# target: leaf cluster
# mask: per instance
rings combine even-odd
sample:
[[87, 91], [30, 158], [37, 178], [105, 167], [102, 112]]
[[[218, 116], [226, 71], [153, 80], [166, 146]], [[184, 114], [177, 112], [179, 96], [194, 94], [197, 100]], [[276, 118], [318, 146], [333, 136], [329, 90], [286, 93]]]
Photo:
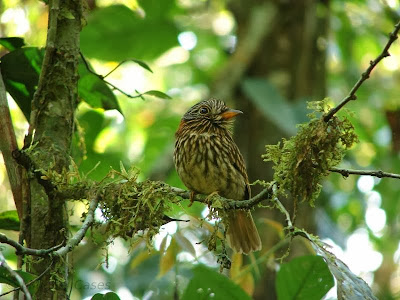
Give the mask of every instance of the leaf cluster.
[[327, 122], [323, 121], [323, 117], [316, 116], [329, 112], [329, 107], [327, 103], [328, 98], [321, 101], [317, 101], [308, 103], [308, 108], [314, 111], [308, 115], [310, 122], [298, 125], [298, 133], [288, 140], [284, 139], [276, 145], [266, 145], [266, 152], [263, 156], [264, 160], [273, 162], [274, 176], [274, 180], [277, 184], [279, 193], [286, 196], [289, 194], [296, 200], [307, 201], [312, 207], [321, 190], [321, 182], [324, 177], [328, 175], [331, 168], [339, 164], [345, 154], [345, 150], [351, 147], [358, 139], [353, 126], [349, 120], [345, 117], [340, 118], [335, 116]]

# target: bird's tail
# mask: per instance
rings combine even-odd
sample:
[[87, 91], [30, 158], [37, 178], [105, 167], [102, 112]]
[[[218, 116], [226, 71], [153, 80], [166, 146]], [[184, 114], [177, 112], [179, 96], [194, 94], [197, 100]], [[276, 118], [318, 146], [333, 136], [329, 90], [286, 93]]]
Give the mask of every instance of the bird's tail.
[[235, 211], [233, 212], [229, 212], [228, 219], [229, 223], [229, 227], [227, 232], [228, 244], [235, 252], [247, 254], [254, 251], [258, 251], [262, 248], [260, 237], [250, 212], [246, 211]]

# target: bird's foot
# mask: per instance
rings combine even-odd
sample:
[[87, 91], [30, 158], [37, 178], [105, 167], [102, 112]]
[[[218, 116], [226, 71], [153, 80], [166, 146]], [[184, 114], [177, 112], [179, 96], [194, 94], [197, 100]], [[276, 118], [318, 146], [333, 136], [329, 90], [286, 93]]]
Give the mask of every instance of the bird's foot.
[[213, 192], [206, 197], [205, 202], [205, 204], [206, 202], [209, 207], [212, 201], [212, 198], [215, 196], [219, 196], [219, 192], [217, 191], [215, 191]]
[[195, 196], [195, 192], [193, 191], [192, 191], [190, 193], [190, 202], [188, 206], [189, 207], [191, 207], [193, 204]]

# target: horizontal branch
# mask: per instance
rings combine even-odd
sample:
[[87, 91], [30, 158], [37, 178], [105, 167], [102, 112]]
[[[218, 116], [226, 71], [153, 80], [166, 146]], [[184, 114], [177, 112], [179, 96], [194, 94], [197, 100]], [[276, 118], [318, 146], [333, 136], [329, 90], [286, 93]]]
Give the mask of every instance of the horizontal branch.
[[44, 257], [50, 256], [51, 257], [55, 256], [60, 257], [65, 255], [69, 252], [75, 247], [79, 244], [85, 235], [89, 227], [93, 224], [94, 220], [94, 213], [98, 205], [99, 197], [97, 194], [90, 202], [88, 211], [85, 219], [81, 227], [72, 238], [70, 238], [64, 246], [60, 245], [47, 249], [33, 249], [25, 247], [17, 242], [9, 238], [5, 235], [0, 233], [0, 243], [8, 244], [16, 249], [17, 254], [23, 254], [35, 256]]
[[342, 176], [347, 177], [350, 175], [359, 175], [372, 176], [376, 177], [381, 178], [385, 177], [390, 178], [400, 179], [400, 174], [399, 174], [384, 172], [380, 170], [355, 170], [349, 169], [331, 168], [329, 171], [331, 172], [340, 173]]
[[5, 235], [1, 233], [0, 234], [0, 243], [7, 244], [15, 248], [16, 250], [17, 255], [31, 255], [35, 256], [44, 257], [49, 256], [51, 252], [53, 252], [60, 248], [63, 245], [58, 245], [54, 247], [47, 249], [34, 249], [25, 247], [19, 243], [11, 239], [10, 239]]
[[369, 66], [356, 83], [353, 87], [348, 95], [335, 107], [330, 110], [324, 117], [324, 121], [327, 122], [346, 104], [350, 101], [357, 99], [356, 93], [365, 80], [369, 78], [372, 71], [381, 60], [386, 57], [390, 56], [389, 49], [393, 43], [398, 37], [398, 33], [400, 29], [400, 20], [395, 26], [394, 30], [389, 34], [389, 39], [383, 50], [375, 60], [371, 61]]
[[[273, 190], [269, 187], [264, 189], [258, 194], [250, 199], [246, 200], [237, 200], [229, 199], [219, 196], [225, 206], [225, 209], [231, 210], [232, 209], [250, 209], [260, 203], [264, 200], [270, 199]], [[190, 199], [190, 192], [176, 187], [171, 187], [171, 191], [181, 198], [186, 199]], [[194, 201], [205, 203], [207, 202], [208, 195], [196, 194], [194, 198]]]

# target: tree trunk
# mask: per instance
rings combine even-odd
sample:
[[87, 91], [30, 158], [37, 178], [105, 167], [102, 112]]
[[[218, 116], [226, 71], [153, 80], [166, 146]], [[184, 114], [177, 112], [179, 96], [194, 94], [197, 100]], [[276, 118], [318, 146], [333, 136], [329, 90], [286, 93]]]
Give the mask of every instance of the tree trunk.
[[[49, 24], [45, 55], [38, 87], [32, 103], [32, 109], [30, 126], [35, 129], [33, 143], [27, 151], [34, 167], [44, 170], [44, 173], [53, 171], [61, 174], [69, 169], [70, 162], [70, 151], [72, 135], [74, 128], [74, 113], [77, 103], [77, 89], [78, 75], [77, 70], [79, 54], [79, 33], [81, 28], [82, 8], [82, 1], [62, 0], [49, 0]], [[68, 234], [66, 207], [64, 201], [53, 196], [50, 188], [46, 186], [46, 181], [32, 177], [30, 184], [30, 205], [24, 210], [30, 213], [26, 226], [26, 238], [29, 247], [40, 249], [53, 247], [64, 242]], [[66, 261], [62, 259], [53, 263], [51, 270], [42, 277], [39, 288], [35, 296], [38, 299], [67, 299], [67, 276]], [[35, 259], [30, 265], [30, 271], [38, 275], [45, 271], [51, 263], [50, 258], [40, 260]]]

